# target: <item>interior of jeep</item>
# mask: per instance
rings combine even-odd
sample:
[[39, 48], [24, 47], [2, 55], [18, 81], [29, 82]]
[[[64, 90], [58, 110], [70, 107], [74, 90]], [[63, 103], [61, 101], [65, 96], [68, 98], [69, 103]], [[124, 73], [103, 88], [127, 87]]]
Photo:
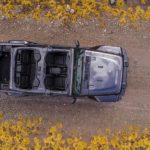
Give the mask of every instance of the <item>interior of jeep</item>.
[[46, 57], [46, 72], [45, 85], [46, 89], [57, 91], [65, 91], [66, 87], [67, 71], [68, 70], [67, 63], [67, 52], [48, 52], [47, 56]]
[[21, 49], [17, 51], [16, 60], [15, 75], [15, 79], [16, 87], [23, 89], [32, 89], [34, 80], [35, 80], [36, 61], [34, 54], [34, 50], [24, 50], [26, 49], [22, 50]]

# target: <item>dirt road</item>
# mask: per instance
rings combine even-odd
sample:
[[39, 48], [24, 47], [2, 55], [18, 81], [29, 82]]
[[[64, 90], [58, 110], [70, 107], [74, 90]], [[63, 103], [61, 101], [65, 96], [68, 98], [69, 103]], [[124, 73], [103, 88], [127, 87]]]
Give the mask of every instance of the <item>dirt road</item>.
[[130, 64], [128, 78], [128, 87], [125, 96], [120, 102], [114, 103], [98, 103], [87, 98], [82, 98], [74, 105], [71, 104], [72, 98], [64, 97], [53, 97], [55, 98], [41, 96], [27, 97], [11, 97], [4, 95], [0, 95], [0, 110], [5, 113], [6, 118], [15, 118], [19, 114], [27, 116], [42, 116], [45, 122], [49, 121], [53, 123], [58, 122], [62, 122], [66, 131], [68, 132], [74, 131], [77, 133], [82, 133], [83, 137], [88, 137], [97, 132], [97, 130], [102, 129], [109, 128], [113, 130], [117, 130], [128, 125], [141, 125], [145, 127], [149, 126], [150, 120], [150, 50], [150, 23], [141, 23], [141, 26], [137, 29], [126, 27], [118, 27], [115, 23], [115, 21], [109, 21], [105, 28], [101, 28], [99, 24], [94, 20], [83, 24], [79, 23], [76, 25], [62, 27], [55, 23], [46, 25], [43, 23], [37, 23], [30, 21], [13, 23], [15, 22], [0, 21], [0, 41], [5, 41], [15, 39], [29, 40], [42, 43], [70, 45], [74, 43], [75, 40], [79, 40], [82, 46], [92, 46], [100, 44], [121, 46], [126, 48], [129, 56]]

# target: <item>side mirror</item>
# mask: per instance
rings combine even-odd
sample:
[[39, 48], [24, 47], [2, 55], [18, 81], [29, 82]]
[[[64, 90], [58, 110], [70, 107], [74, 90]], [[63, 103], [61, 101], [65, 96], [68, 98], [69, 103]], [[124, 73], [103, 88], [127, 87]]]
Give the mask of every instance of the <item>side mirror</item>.
[[80, 42], [77, 40], [75, 43], [77, 50], [80, 46]]

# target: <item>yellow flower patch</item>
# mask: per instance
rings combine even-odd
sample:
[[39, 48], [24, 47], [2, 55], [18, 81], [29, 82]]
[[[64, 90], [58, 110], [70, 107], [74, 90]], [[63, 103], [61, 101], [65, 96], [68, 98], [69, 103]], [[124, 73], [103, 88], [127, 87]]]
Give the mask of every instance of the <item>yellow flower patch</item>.
[[[61, 20], [65, 22], [71, 22], [75, 23], [78, 19], [85, 18], [93, 17], [94, 16], [99, 18], [99, 17], [103, 18], [107, 16], [116, 17], [118, 18], [118, 23], [120, 24], [124, 24], [132, 22], [132, 23], [142, 19], [143, 20], [150, 20], [150, 10], [148, 5], [146, 10], [143, 7], [139, 6], [126, 6], [124, 0], [117, 0], [116, 4], [117, 5], [113, 6], [110, 5], [108, 0], [103, 0], [99, 1], [95, 0], [70, 0], [72, 1], [64, 0], [1, 0], [0, 3], [0, 12], [1, 16], [5, 17], [8, 19], [18, 19], [26, 17], [31, 17], [36, 20], [40, 20], [44, 18], [47, 20], [47, 19], [54, 20]], [[147, 0], [141, 0], [141, 5], [146, 5]]]
[[85, 141], [82, 137], [70, 136], [66, 136], [64, 130], [63, 126], [61, 123], [57, 123], [57, 124], [53, 126], [47, 127], [43, 126], [46, 125], [42, 122], [42, 118], [28, 118], [20, 116], [15, 120], [5, 120], [3, 114], [4, 113], [0, 113], [1, 118], [0, 123], [0, 149], [3, 150], [9, 149], [13, 150], [17, 149], [24, 150], [29, 150], [33, 149], [40, 150], [45, 150], [49, 149], [54, 150], [112, 150], [110, 149], [120, 150], [127, 149], [125, 150], [136, 149], [150, 149], [150, 130], [148, 129], [141, 130], [140, 128], [134, 127], [129, 127], [126, 129], [113, 133], [108, 129], [106, 129], [106, 133], [102, 135], [101, 134], [95, 135], [92, 136], [90, 141]]

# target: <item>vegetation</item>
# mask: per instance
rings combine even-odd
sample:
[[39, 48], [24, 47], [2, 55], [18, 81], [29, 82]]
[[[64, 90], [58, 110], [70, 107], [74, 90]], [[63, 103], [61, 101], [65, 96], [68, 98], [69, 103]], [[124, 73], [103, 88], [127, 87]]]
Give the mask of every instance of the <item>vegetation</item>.
[[135, 127], [129, 127], [129, 128], [125, 130], [119, 131], [116, 133], [111, 133], [111, 131], [107, 129], [105, 133], [104, 134], [94, 135], [89, 142], [85, 141], [82, 137], [73, 136], [67, 137], [65, 134], [63, 127], [61, 123], [56, 124], [55, 126], [51, 126], [46, 128], [47, 129], [43, 128], [44, 124], [42, 120], [42, 118], [28, 118], [19, 116], [16, 120], [6, 120], [2, 113], [0, 113], [0, 149], [3, 150], [30, 150], [34, 149], [39, 150], [90, 150], [107, 150], [111, 149], [120, 150], [127, 149], [125, 150], [132, 149], [150, 149], [150, 131], [149, 129], [141, 130], [139, 128]]
[[117, 17], [119, 22], [119, 24], [123, 24], [135, 22], [139, 20], [150, 20], [150, 6], [147, 6], [146, 3], [147, 0], [141, 0], [141, 4], [145, 7], [139, 6], [141, 5], [135, 6], [131, 4], [127, 6], [124, 1], [125, 0], [117, 0], [116, 5], [114, 6], [109, 5], [109, 0], [100, 0], [102, 1], [94, 0], [1, 0], [0, 3], [0, 14], [2, 18], [11, 19], [18, 19], [27, 17], [32, 18], [36, 20], [61, 20], [64, 22], [76, 22], [78, 19], [85, 18], [87, 19], [91, 17], [103, 18], [110, 17]]

